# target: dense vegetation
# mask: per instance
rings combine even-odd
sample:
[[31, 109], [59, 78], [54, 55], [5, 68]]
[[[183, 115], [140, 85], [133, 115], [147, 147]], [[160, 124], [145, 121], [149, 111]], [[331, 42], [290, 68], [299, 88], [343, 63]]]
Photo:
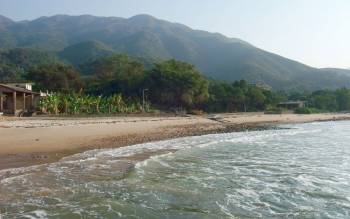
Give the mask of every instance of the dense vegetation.
[[80, 74], [71, 66], [66, 65], [62, 64], [53, 64], [49, 65], [44, 65], [38, 66], [29, 70], [27, 74], [23, 77], [29, 80], [35, 82], [34, 89], [38, 90], [47, 91], [67, 91], [65, 92], [74, 91], [79, 91], [83, 86], [82, 82], [80, 78]]
[[110, 95], [112, 96], [97, 96], [87, 95], [83, 93], [78, 93], [73, 92], [69, 93], [54, 93], [42, 99], [39, 106], [42, 112], [55, 115], [60, 114], [72, 115], [85, 114], [96, 114], [131, 113], [145, 111], [149, 111], [149, 105], [142, 106], [139, 102], [125, 102], [120, 94]]
[[[128, 19], [109, 17], [96, 17], [87, 15], [79, 16], [71, 16], [60, 15], [51, 17], [42, 17], [32, 21], [14, 22], [9, 19], [0, 16], [0, 49], [12, 49], [17, 47], [34, 49], [52, 52], [78, 69], [86, 62], [99, 58], [108, 56], [114, 53], [124, 53], [136, 57], [141, 57], [146, 60], [167, 60], [172, 59], [181, 60], [192, 64], [206, 76], [218, 80], [232, 82], [243, 79], [251, 83], [262, 83], [270, 85], [275, 89], [300, 90], [300, 89], [313, 90], [329, 88], [334, 89], [342, 87], [350, 87], [350, 71], [339, 69], [316, 69], [257, 48], [250, 44], [239, 39], [229, 38], [219, 34], [195, 30], [180, 24], [163, 21], [147, 15], [140, 15]], [[20, 71], [16, 66], [5, 65], [1, 67], [8, 74]]]
[[303, 110], [309, 111], [309, 113], [323, 112], [350, 111], [350, 89], [342, 88], [341, 89], [331, 90], [321, 90], [310, 93], [304, 92], [293, 93], [289, 95], [289, 98], [301, 100], [306, 101], [308, 105], [308, 109], [300, 109], [299, 112]]
[[12, 49], [10, 50], [0, 51], [0, 80], [3, 81], [14, 80], [18, 80], [22, 79], [29, 70], [42, 65], [51, 65], [60, 62], [58, 58], [54, 55], [50, 53], [33, 50], [27, 49]]
[[172, 60], [157, 62], [153, 64], [124, 55], [114, 55], [102, 57], [87, 61], [78, 68], [66, 63], [49, 53], [45, 53], [27, 49], [17, 49], [0, 52], [0, 81], [13, 80], [29, 80], [35, 82], [34, 90], [56, 92], [51, 97], [44, 100], [42, 107], [49, 113], [77, 114], [82, 113], [104, 113], [141, 112], [144, 98], [148, 110], [150, 104], [155, 108], [167, 111], [184, 110], [190, 111], [201, 110], [208, 112], [234, 112], [255, 111], [282, 112], [277, 106], [280, 101], [291, 100], [307, 101], [307, 108], [298, 109], [296, 113], [313, 113], [329, 111], [345, 111], [350, 110], [350, 90], [345, 88], [333, 90], [322, 90], [311, 92], [293, 92], [287, 91], [281, 92], [275, 91], [251, 84], [243, 80], [232, 82], [214, 80], [206, 78], [201, 72], [192, 65], [181, 61]]
[[210, 82], [209, 90], [210, 96], [205, 106], [207, 111], [222, 112], [234, 112], [257, 111], [262, 111], [276, 105], [287, 97], [281, 95], [277, 92], [272, 92], [274, 91], [264, 89], [257, 86], [248, 84], [246, 81], [243, 80], [232, 83], [213, 81]]

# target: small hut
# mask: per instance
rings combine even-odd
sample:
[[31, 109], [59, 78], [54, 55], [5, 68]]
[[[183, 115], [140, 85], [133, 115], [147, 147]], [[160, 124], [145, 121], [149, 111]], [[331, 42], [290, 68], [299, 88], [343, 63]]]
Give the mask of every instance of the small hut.
[[23, 82], [18, 83], [0, 83], [0, 111], [4, 114], [19, 116], [27, 113], [34, 113], [40, 98], [40, 93], [34, 92], [32, 90], [32, 83]]

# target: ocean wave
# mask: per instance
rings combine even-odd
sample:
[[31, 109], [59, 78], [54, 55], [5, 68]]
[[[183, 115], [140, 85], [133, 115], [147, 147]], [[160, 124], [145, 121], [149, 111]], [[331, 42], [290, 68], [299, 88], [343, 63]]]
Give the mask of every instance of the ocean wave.
[[298, 125], [287, 125], [293, 129], [270, 130], [255, 132], [216, 134], [140, 144], [120, 148], [93, 150], [67, 157], [55, 163], [0, 171], [0, 211], [14, 218], [45, 218], [54, 216], [107, 218], [128, 217], [170, 218], [181, 215], [190, 218], [225, 218], [318, 217], [345, 218], [350, 215], [350, 156], [349, 137], [350, 122], [340, 123], [317, 123]]

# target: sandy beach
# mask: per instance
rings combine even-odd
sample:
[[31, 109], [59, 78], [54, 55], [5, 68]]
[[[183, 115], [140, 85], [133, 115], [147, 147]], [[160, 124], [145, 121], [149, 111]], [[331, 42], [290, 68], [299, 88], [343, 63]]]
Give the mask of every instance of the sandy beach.
[[63, 157], [88, 150], [92, 149], [107, 148], [114, 148], [134, 144], [180, 137], [222, 132], [240, 131], [245, 129], [262, 128], [266, 126], [288, 123], [299, 123], [317, 121], [342, 120], [346, 120], [350, 119], [350, 114], [323, 114], [301, 115], [292, 114], [268, 115], [261, 113], [242, 113], [238, 114], [220, 114], [200, 116], [177, 117], [173, 116], [143, 117], [134, 116], [130, 117], [110, 117], [76, 118], [42, 117], [24, 118], [4, 117], [0, 117], [0, 169], [3, 169], [26, 166], [57, 161]]

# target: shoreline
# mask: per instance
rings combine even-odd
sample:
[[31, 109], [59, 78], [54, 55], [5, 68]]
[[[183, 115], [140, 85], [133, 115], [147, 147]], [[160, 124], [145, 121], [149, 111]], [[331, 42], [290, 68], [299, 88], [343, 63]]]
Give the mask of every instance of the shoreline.
[[302, 115], [289, 114], [275, 115], [267, 115], [259, 113], [241, 113], [239, 114], [218, 114], [214, 116], [166, 117], [103, 117], [81, 118], [38, 117], [30, 118], [26, 118], [0, 117], [0, 170], [23, 167], [41, 164], [56, 162], [65, 157], [93, 149], [114, 148], [137, 144], [183, 137], [220, 133], [273, 129], [278, 125], [294, 123], [302, 123], [323, 121], [350, 120], [350, 114], [324, 114]]

